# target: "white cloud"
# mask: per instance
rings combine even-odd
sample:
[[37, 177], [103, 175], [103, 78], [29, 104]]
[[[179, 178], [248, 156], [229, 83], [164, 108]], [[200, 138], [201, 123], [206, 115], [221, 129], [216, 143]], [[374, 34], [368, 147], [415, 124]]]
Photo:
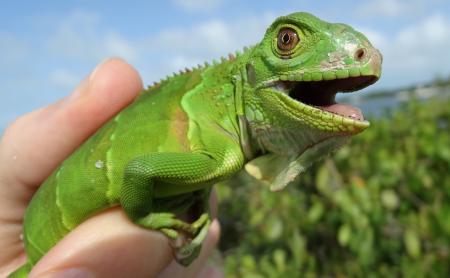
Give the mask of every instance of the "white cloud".
[[67, 91], [72, 89], [87, 72], [86, 65], [90, 64], [92, 66], [109, 56], [118, 56], [124, 58], [137, 67], [142, 74], [144, 82], [148, 84], [186, 67], [193, 67], [206, 61], [210, 62], [244, 47], [257, 43], [262, 37], [267, 27], [276, 16], [269, 13], [245, 17], [232, 22], [216, 19], [205, 21], [192, 26], [185, 27], [164, 29], [151, 36], [135, 39], [126, 38], [127, 36], [102, 25], [101, 17], [94, 13], [84, 12], [75, 12], [54, 23], [55, 31], [50, 34], [46, 46], [48, 53], [41, 55], [48, 55], [52, 61], [57, 61], [56, 70], [49, 70], [47, 78], [50, 84], [60, 91]]
[[431, 0], [372, 0], [363, 3], [357, 10], [358, 14], [365, 16], [378, 16], [393, 17], [400, 16], [408, 14], [414, 14], [418, 12], [423, 11], [427, 1], [429, 2]]
[[404, 45], [411, 45], [412, 47], [419, 48], [429, 45], [441, 44], [443, 42], [449, 42], [450, 38], [449, 21], [443, 16], [439, 14], [434, 14], [429, 17], [424, 21], [418, 25], [412, 26], [402, 31], [399, 35], [399, 41]]
[[104, 49], [102, 53], [101, 52], [102, 57], [106, 56], [118, 56], [124, 58], [128, 60], [135, 60], [138, 56], [137, 50], [133, 47], [131, 42], [124, 38], [116, 32], [110, 31], [105, 36]]
[[385, 45], [388, 44], [388, 40], [385, 36], [385, 35], [376, 30], [370, 29], [363, 27], [357, 27], [356, 30], [357, 30], [365, 35], [369, 40], [372, 44], [378, 48], [384, 48]]
[[205, 62], [198, 58], [191, 58], [187, 56], [179, 55], [174, 55], [174, 57], [169, 61], [168, 62], [168, 70], [176, 71], [177, 70], [183, 69], [189, 65], [195, 65], [204, 63]]
[[60, 22], [54, 35], [49, 41], [48, 48], [52, 53], [64, 58], [69, 59], [89, 61], [94, 60], [101, 60], [109, 56], [119, 56], [131, 60], [136, 59], [136, 53], [129, 42], [119, 34], [113, 30], [102, 31], [100, 24], [101, 20], [99, 16], [93, 13], [81, 12], [75, 12], [70, 15]]
[[190, 12], [210, 12], [214, 10], [216, 10], [223, 4], [223, 0], [171, 0], [172, 4], [177, 7], [183, 10]]
[[80, 79], [78, 75], [66, 69], [59, 69], [52, 71], [50, 74], [49, 80], [51, 83], [59, 88], [65, 89], [68, 88], [74, 88], [80, 81]]
[[[209, 20], [191, 27], [161, 30], [161, 32], [138, 43], [140, 47], [139, 52], [145, 61], [149, 61], [145, 57], [146, 54], [155, 63], [151, 66], [146, 63], [145, 67], [150, 67], [154, 68], [146, 71], [154, 73], [144, 77], [144, 81], [153, 81], [154, 76], [160, 78], [174, 71], [204, 63], [206, 61], [210, 62], [214, 59], [218, 59], [222, 56], [226, 57], [230, 53], [240, 50], [245, 46], [253, 45], [261, 40], [266, 29], [276, 16], [268, 13], [257, 16], [246, 17], [232, 22], [227, 22], [220, 20]], [[153, 56], [157, 53], [157, 59]]]
[[221, 21], [214, 20], [203, 23], [192, 28], [184, 28], [164, 30], [158, 34], [154, 38], [150, 38], [148, 43], [160, 50], [159, 51], [179, 54], [182, 53], [191, 56], [199, 55], [204, 56], [208, 56], [211, 54], [221, 53], [228, 50], [234, 43], [235, 38], [232, 33], [230, 26]]
[[408, 27], [400, 32], [396, 41], [397, 47], [391, 51], [396, 54], [396, 56], [402, 57], [411, 64], [410, 66], [417, 70], [426, 71], [431, 71], [435, 73], [439, 72], [439, 69], [446, 69], [450, 63], [450, 56], [447, 55], [450, 44], [450, 21], [441, 15], [431, 15], [431, 16], [419, 24]]

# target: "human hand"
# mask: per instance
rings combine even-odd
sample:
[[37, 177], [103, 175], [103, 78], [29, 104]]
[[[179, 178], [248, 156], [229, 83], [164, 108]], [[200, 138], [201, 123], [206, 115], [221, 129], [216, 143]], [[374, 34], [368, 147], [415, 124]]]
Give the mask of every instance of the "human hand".
[[[37, 110], [20, 117], [6, 130], [0, 142], [0, 277], [4, 277], [25, 262], [26, 258], [20, 238], [22, 231], [22, 221], [27, 204], [38, 187], [63, 160], [109, 119], [130, 103], [142, 89], [142, 82], [136, 70], [120, 59], [109, 59], [97, 67], [74, 91], [71, 95], [49, 106]], [[171, 248], [166, 237], [158, 232], [146, 230], [130, 222], [120, 208], [113, 208], [91, 217], [66, 236], [37, 263], [30, 274], [30, 277], [195, 277], [203, 275], [222, 276], [215, 270], [204, 266], [206, 261], [219, 239], [220, 227], [217, 220], [213, 221], [199, 257], [190, 267], [184, 268], [174, 262]]]

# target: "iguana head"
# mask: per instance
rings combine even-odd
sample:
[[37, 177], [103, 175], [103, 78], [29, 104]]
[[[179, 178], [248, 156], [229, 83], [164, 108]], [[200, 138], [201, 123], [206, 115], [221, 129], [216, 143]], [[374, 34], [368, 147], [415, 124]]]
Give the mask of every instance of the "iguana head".
[[336, 104], [335, 95], [339, 92], [352, 92], [365, 88], [380, 78], [382, 57], [378, 50], [373, 47], [365, 36], [347, 25], [329, 23], [307, 13], [294, 13], [287, 16], [279, 17], [268, 29], [262, 41], [251, 50], [245, 64], [247, 84], [244, 93], [244, 104], [246, 117], [251, 129], [252, 137], [257, 140], [262, 149], [275, 153], [291, 152], [298, 154], [328, 139], [348, 136], [361, 132], [369, 126], [359, 109], [346, 104]]

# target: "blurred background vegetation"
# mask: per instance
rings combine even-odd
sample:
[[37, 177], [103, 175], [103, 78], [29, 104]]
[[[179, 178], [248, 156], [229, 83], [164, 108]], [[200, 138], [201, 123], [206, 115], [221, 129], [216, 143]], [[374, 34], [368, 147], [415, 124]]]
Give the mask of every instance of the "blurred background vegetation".
[[[271, 192], [267, 187], [244, 173], [231, 182], [217, 187], [219, 198], [219, 217], [223, 230], [220, 246], [226, 275], [234, 277], [450, 277], [450, 114], [449, 81], [440, 79], [420, 88], [408, 88], [399, 92], [386, 92], [370, 95], [367, 102], [383, 97], [395, 102], [399, 97], [408, 99], [389, 111], [387, 117], [371, 119], [371, 127], [353, 139], [351, 143], [324, 161], [317, 163], [296, 182], [280, 192]], [[435, 92], [430, 98], [422, 99], [425, 92]]]

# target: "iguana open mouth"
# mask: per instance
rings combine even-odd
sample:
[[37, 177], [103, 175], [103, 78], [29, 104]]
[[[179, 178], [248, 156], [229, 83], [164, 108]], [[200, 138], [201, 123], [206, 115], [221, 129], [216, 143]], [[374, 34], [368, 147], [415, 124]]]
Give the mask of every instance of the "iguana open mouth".
[[273, 83], [273, 88], [277, 89], [292, 98], [304, 104], [318, 108], [325, 111], [345, 117], [360, 121], [364, 121], [363, 115], [360, 109], [347, 104], [336, 103], [335, 97], [338, 92], [353, 92], [364, 88], [372, 84], [378, 80], [378, 77], [371, 75], [365, 76], [351, 77], [340, 79], [316, 81], [292, 81], [288, 80], [284, 81], [280, 80]]

